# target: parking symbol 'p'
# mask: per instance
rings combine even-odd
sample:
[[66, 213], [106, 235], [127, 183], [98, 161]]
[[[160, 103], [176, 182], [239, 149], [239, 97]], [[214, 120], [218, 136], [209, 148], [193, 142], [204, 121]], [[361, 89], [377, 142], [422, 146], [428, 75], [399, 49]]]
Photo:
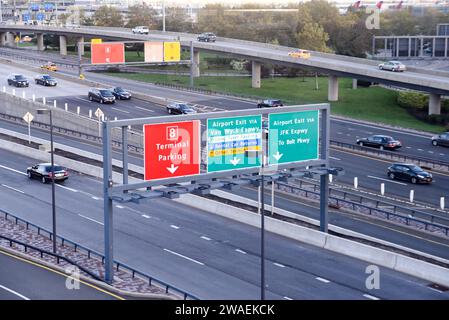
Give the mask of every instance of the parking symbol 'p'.
[[178, 140], [178, 126], [168, 126], [166, 129], [166, 139], [169, 140]]

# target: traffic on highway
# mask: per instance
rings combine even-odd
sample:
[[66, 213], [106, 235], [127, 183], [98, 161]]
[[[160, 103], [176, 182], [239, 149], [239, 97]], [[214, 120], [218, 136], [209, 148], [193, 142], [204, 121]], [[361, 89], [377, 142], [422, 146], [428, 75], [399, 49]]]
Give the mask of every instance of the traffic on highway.
[[[312, 50], [301, 30], [294, 47], [228, 38], [209, 26], [196, 34], [165, 31], [152, 31], [145, 22], [132, 21], [128, 27], [66, 27], [23, 24], [0, 24], [4, 37], [0, 51], [0, 183], [0, 300], [106, 299], [217, 300], [449, 300], [449, 126], [440, 123], [447, 114], [446, 96], [449, 92], [448, 73], [405, 65], [399, 59], [402, 41], [393, 50], [399, 52], [380, 61]], [[394, 116], [414, 113], [429, 122], [412, 128], [367, 120], [332, 111], [348, 106], [348, 96], [358, 90], [388, 97], [413, 90], [426, 93], [425, 99], [417, 95], [405, 100], [408, 109], [390, 113]], [[239, 87], [216, 92], [195, 84], [202, 68], [213, 60], [212, 54], [247, 60], [246, 70], [251, 95], [239, 95]], [[263, 66], [270, 63], [303, 70], [317, 91], [294, 99], [286, 91], [269, 89], [278, 79], [273, 64], [270, 80]], [[177, 71], [179, 66], [189, 70], [190, 85], [142, 80], [147, 75], [163, 78], [163, 71]], [[17, 31], [29, 35], [30, 48], [9, 45]], [[41, 29], [59, 37], [59, 53], [43, 48], [52, 45]], [[317, 26], [302, 26], [317, 33], [314, 39], [327, 39]], [[381, 85], [356, 89], [357, 79]], [[351, 89], [338, 83], [338, 79], [355, 78]], [[68, 54], [68, 41], [77, 40], [76, 50]], [[327, 83], [325, 102], [318, 93], [323, 83]], [[226, 74], [222, 86], [235, 86]], [[141, 60], [127, 61], [131, 51]], [[423, 102], [430, 114], [422, 115]], [[318, 71], [327, 82], [318, 81]], [[103, 72], [106, 65], [114, 72]]]

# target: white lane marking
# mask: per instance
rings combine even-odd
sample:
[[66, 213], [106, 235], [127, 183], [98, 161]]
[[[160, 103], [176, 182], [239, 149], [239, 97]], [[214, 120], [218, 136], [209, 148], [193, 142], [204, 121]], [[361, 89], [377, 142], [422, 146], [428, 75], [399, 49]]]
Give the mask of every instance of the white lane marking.
[[240, 249], [235, 249], [235, 251], [243, 254], [246, 254], [246, 252]]
[[124, 207], [120, 205], [116, 205], [115, 207], [121, 209], [125, 208]]
[[423, 149], [416, 149], [419, 151], [423, 151]]
[[96, 220], [80, 214], [78, 214], [79, 216], [86, 219], [101, 225], [105, 225], [103, 223]]
[[163, 250], [178, 256], [193, 262], [201, 265], [203, 265], [205, 264], [201, 262], [196, 260], [183, 255], [178, 253], [165, 248]]
[[95, 200], [100, 200], [101, 198], [94, 196], [90, 197]]
[[441, 153], [438, 155], [443, 156], [446, 154]]
[[24, 194], [26, 193], [20, 190], [4, 184], [1, 184], [2, 186], [8, 189], [12, 190], [16, 192], [18, 192], [22, 194]]
[[363, 296], [369, 299], [374, 300], [379, 300], [381, 299], [374, 296], [367, 294], [363, 294]]
[[316, 277], [315, 279], [322, 282], [326, 283], [330, 283], [330, 281], [326, 279], [320, 277]]
[[329, 158], [337, 161], [341, 161], [341, 159], [334, 157], [330, 156]]
[[111, 109], [124, 113], [128, 114], [131, 112], [124, 110], [122, 110], [117, 108], [111, 107]]
[[133, 106], [136, 108], [143, 111], [150, 112], [154, 113], [155, 111], [141, 107], [137, 106]]
[[372, 176], [366, 176], [369, 178], [385, 181], [401, 185], [406, 186], [407, 186], [407, 184], [399, 182], [386, 179], [378, 177]]
[[279, 263], [273, 263], [274, 265], [279, 267], [284, 268], [285, 266]]
[[282, 297], [287, 300], [293, 300], [293, 299], [286, 296]]
[[20, 170], [16, 170], [12, 168], [6, 167], [7, 166], [0, 165], [0, 169], [1, 168], [17, 173], [18, 173], [22, 175], [27, 175], [27, 173], [19, 171]]
[[435, 152], [431, 151], [428, 151], [428, 153], [433, 154]]
[[30, 300], [29, 298], [13, 290], [2, 285], [0, 285], [0, 288], [4, 289], [4, 290], [9, 292], [23, 299], [24, 300]]
[[337, 134], [342, 135], [344, 133], [340, 132], [337, 132]]
[[149, 219], [150, 217], [150, 216], [143, 214], [142, 217]]
[[408, 149], [411, 149], [411, 147], [409, 146], [405, 147]]
[[181, 227], [174, 225], [170, 225], [170, 227], [175, 229], [179, 229]]
[[430, 287], [426, 287], [433, 291], [435, 291], [439, 293], [443, 293], [444, 292], [437, 289]]
[[82, 101], [86, 101], [90, 102], [91, 101], [85, 98], [76, 97], [73, 99], [81, 100]]
[[199, 238], [209, 241], [212, 239], [210, 238], [205, 236], [202, 236]]
[[69, 191], [77, 193], [79, 191], [75, 189], [74, 189], [64, 186], [58, 184], [57, 186], [64, 189], [69, 190]]

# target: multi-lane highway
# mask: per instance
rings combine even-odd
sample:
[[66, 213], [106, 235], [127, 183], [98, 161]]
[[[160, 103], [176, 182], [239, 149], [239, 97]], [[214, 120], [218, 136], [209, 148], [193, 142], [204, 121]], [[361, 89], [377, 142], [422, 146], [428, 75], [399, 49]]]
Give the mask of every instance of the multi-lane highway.
[[[204, 299], [259, 299], [259, 231], [255, 228], [222, 218], [164, 199], [158, 199], [142, 205], [115, 205], [115, 246], [116, 258], [141, 270], [190, 292]], [[427, 282], [386, 269], [381, 268], [381, 289], [374, 292], [367, 290], [365, 286], [367, 263], [301, 243], [272, 234], [266, 234], [267, 299], [367, 299], [374, 297], [385, 299], [405, 299], [409, 298], [436, 299], [448, 298], [447, 294], [430, 289]], [[58, 229], [60, 234], [95, 250], [102, 251], [102, 230], [101, 189], [99, 181], [81, 174], [73, 173], [66, 184], [57, 186], [57, 201]], [[1, 193], [0, 200], [3, 209], [11, 211], [25, 219], [49, 229], [51, 222], [51, 207], [50, 186], [29, 179], [21, 172], [35, 160], [0, 150]]]
[[75, 280], [69, 279], [66, 274], [35, 262], [15, 255], [0, 249], [0, 300], [122, 300], [123, 298], [102, 288], [96, 286], [81, 280], [79, 282], [79, 287], [74, 285]]

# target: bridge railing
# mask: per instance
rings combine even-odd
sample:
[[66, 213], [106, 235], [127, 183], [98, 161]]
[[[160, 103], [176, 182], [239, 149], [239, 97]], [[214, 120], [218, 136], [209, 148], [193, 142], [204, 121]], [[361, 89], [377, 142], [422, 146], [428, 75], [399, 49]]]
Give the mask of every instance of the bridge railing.
[[[154, 277], [150, 276], [145, 273], [132, 268], [125, 264], [118, 261], [114, 261], [114, 267], [117, 271], [122, 270], [131, 273], [133, 279], [137, 276], [147, 281], [149, 286], [155, 284], [165, 289], [166, 294], [173, 293], [177, 295], [181, 295], [185, 300], [189, 299], [198, 300], [199, 298], [185, 291]], [[25, 226], [27, 230], [32, 229], [36, 230], [39, 235], [46, 236], [52, 239], [53, 233], [37, 225], [29, 222], [12, 214], [4, 209], [0, 209], [0, 213], [4, 216], [6, 220], [12, 221], [16, 224], [21, 224]], [[80, 251], [86, 253], [89, 259], [95, 257], [101, 260], [102, 264], [104, 264], [105, 259], [104, 255], [61, 236], [57, 236], [57, 241], [63, 246], [67, 245], [72, 247], [75, 252]], [[16, 242], [23, 246], [42, 252], [41, 257], [43, 254], [54, 255], [58, 260], [58, 257], [52, 253], [24, 243], [16, 240], [14, 240]], [[63, 259], [72, 264], [76, 264], [66, 257], [60, 256], [59, 259]], [[80, 269], [90, 275], [92, 273], [84, 268], [80, 267]], [[100, 281], [105, 281], [102, 279], [94, 274], [94, 278]], [[9, 241], [14, 239], [10, 239], [0, 235], [0, 238], [3, 238]]]

